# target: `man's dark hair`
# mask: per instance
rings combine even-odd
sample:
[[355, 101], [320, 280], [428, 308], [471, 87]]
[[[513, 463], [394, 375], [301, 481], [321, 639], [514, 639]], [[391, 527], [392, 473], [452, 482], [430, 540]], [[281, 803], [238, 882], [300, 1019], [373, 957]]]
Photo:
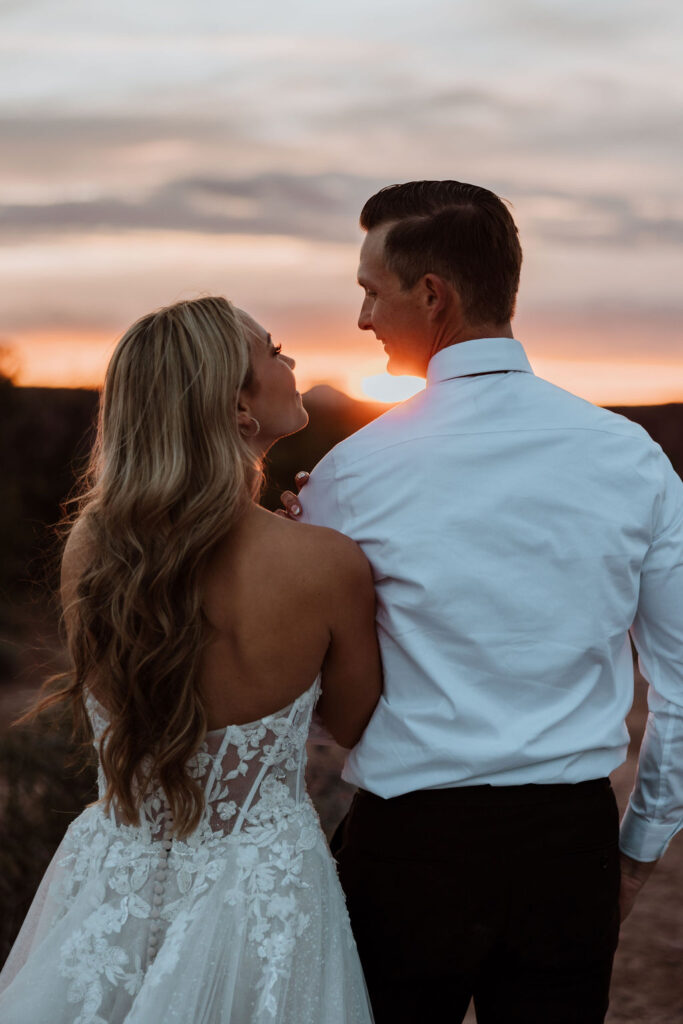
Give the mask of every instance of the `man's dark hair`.
[[505, 203], [492, 192], [482, 187], [450, 180], [409, 182], [385, 187], [367, 201], [360, 215], [360, 226], [367, 231], [384, 223], [396, 221], [387, 234], [384, 247], [384, 262], [388, 269], [396, 274], [405, 290], [412, 288], [425, 274], [433, 273], [451, 282], [457, 289], [463, 302], [463, 312], [470, 323], [505, 324], [513, 315], [522, 259], [522, 252], [515, 223]]

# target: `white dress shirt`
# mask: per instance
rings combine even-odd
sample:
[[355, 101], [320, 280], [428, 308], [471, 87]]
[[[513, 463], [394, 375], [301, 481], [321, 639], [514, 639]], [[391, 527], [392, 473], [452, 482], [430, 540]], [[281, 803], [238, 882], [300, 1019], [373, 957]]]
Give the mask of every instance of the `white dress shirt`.
[[622, 826], [621, 848], [637, 860], [655, 860], [683, 824], [683, 484], [664, 454], [641, 427], [535, 377], [520, 342], [506, 337], [470, 340], [439, 351], [429, 363], [426, 390], [341, 442], [317, 465], [302, 495], [303, 520], [337, 529], [359, 542], [373, 568], [378, 601], [377, 619], [385, 676], [385, 691], [361, 740], [347, 758], [343, 778], [385, 798], [415, 790], [486, 784], [573, 783], [609, 775], [625, 759], [629, 740], [625, 720], [634, 696], [629, 628], [650, 686], [650, 716], [641, 755], [638, 781]]

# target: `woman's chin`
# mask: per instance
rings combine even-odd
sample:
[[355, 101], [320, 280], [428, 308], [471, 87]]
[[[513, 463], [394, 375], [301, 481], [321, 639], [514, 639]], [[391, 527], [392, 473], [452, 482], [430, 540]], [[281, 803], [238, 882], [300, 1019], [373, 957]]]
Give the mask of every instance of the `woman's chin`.
[[278, 436], [278, 440], [292, 435], [301, 431], [308, 425], [309, 419], [309, 415], [305, 408], [301, 405], [296, 411], [285, 428]]
[[302, 405], [300, 409], [299, 424], [296, 428], [296, 431], [302, 430], [308, 425], [309, 421], [309, 415], [306, 409]]

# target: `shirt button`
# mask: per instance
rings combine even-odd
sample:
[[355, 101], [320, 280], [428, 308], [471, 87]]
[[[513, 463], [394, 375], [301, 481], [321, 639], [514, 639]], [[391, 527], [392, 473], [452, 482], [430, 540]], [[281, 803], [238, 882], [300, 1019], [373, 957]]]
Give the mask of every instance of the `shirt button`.
[[154, 892], [155, 894], [159, 894], [163, 893], [163, 888], [164, 888], [160, 881], [158, 881], [154, 883]]
[[154, 907], [151, 912], [151, 918], [154, 919], [158, 919], [160, 916], [160, 912], [158, 908], [159, 907]]
[[155, 907], [157, 907], [161, 905], [163, 900], [162, 896], [158, 894], [153, 897], [153, 903]]

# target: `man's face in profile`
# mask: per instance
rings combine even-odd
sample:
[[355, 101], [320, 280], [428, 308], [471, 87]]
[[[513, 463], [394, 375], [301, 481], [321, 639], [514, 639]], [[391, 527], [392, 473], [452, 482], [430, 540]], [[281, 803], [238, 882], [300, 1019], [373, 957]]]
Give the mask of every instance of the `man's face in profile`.
[[386, 267], [384, 260], [384, 244], [386, 235], [395, 222], [390, 222], [378, 226], [368, 231], [361, 248], [358, 276], [358, 282], [365, 292], [358, 323], [360, 330], [372, 330], [383, 345], [388, 358], [387, 371], [393, 375], [410, 374], [425, 375], [429, 354], [428, 325], [425, 318], [423, 307], [419, 300], [419, 282], [414, 289], [403, 290], [399, 278]]

